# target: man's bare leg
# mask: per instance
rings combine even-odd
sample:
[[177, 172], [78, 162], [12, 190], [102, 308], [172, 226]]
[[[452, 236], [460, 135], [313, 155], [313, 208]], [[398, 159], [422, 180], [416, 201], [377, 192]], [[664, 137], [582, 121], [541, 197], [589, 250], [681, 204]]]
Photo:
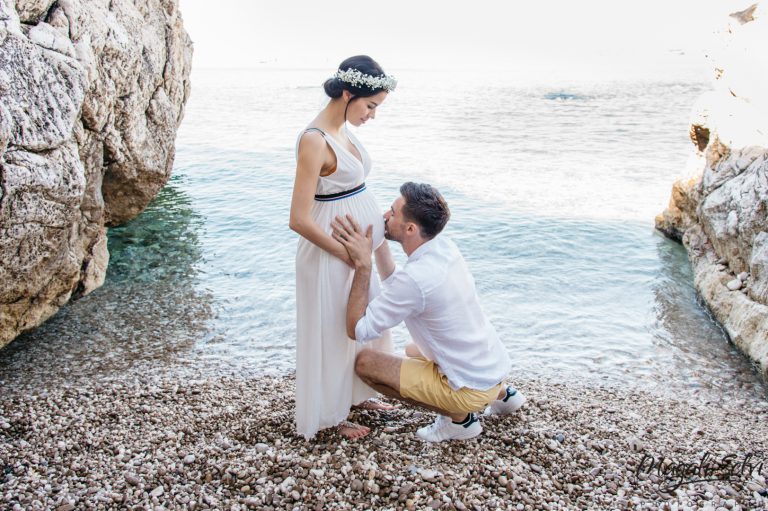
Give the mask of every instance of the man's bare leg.
[[371, 350], [360, 351], [356, 357], [355, 370], [358, 376], [372, 388], [385, 395], [416, 406], [450, 417], [455, 421], [463, 421], [467, 414], [463, 413], [454, 413], [443, 410], [425, 403], [418, 402], [400, 395], [400, 374], [403, 358], [387, 353]]

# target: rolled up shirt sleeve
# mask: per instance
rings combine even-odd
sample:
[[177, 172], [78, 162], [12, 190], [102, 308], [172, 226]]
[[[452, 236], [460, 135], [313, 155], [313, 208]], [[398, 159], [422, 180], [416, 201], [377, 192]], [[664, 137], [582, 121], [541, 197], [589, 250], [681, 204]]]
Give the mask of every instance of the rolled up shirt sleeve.
[[421, 313], [424, 307], [424, 298], [421, 289], [411, 276], [402, 270], [397, 270], [383, 282], [381, 292], [368, 304], [365, 314], [357, 323], [355, 329], [356, 341], [364, 343], [380, 338], [384, 331], [395, 326], [411, 315]]

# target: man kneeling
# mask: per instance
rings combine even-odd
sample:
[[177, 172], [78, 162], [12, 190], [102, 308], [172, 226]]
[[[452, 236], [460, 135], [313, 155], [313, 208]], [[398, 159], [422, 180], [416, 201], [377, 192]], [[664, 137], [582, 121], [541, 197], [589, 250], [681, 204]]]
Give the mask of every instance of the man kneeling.
[[396, 270], [393, 259], [376, 261], [382, 280], [382, 292], [368, 303], [371, 270], [372, 227], [364, 232], [352, 217], [337, 218], [333, 225], [333, 236], [345, 246], [355, 266], [355, 272], [349, 298], [346, 321], [348, 337], [361, 343], [380, 338], [382, 332], [404, 321], [414, 342], [406, 348], [406, 358], [372, 350], [361, 351], [356, 360], [355, 372], [369, 385], [384, 394], [440, 413], [433, 425], [419, 429], [416, 434], [424, 440], [434, 442], [475, 437], [483, 431], [475, 413], [484, 409], [487, 415], [511, 413], [523, 406], [525, 396], [502, 382], [510, 369], [510, 359], [479, 303], [474, 281], [458, 248], [446, 236], [439, 236], [450, 216], [448, 206], [439, 192], [430, 185], [409, 182], [401, 186], [400, 195], [385, 214], [385, 238], [400, 243], [408, 258], [403, 268]]

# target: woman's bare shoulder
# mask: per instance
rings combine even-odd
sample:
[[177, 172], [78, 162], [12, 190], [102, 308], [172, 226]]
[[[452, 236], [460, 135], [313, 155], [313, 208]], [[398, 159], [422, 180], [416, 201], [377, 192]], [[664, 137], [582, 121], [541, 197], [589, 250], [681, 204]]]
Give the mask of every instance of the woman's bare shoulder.
[[306, 150], [312, 152], [323, 151], [327, 144], [322, 133], [315, 129], [306, 129], [300, 134], [298, 144], [299, 153]]

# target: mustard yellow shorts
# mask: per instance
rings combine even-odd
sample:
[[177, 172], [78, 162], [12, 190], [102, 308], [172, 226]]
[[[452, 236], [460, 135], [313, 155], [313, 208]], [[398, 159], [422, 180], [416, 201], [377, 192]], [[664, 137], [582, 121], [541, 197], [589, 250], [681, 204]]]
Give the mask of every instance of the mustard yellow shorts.
[[447, 377], [439, 372], [438, 367], [434, 362], [421, 357], [407, 357], [402, 361], [400, 377], [400, 394], [404, 397], [433, 406], [451, 413], [467, 413], [481, 411], [496, 399], [502, 387], [500, 383], [486, 390], [477, 390], [463, 387], [458, 390], [452, 389], [448, 382]]

